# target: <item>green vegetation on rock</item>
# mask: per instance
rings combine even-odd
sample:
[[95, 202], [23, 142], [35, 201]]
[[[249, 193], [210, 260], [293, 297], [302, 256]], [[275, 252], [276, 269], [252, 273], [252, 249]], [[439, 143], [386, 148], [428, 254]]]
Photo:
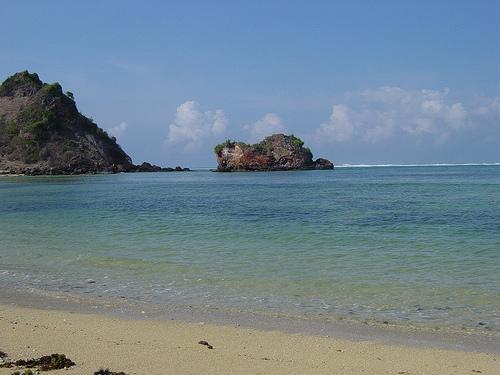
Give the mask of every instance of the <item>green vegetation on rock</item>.
[[293, 145], [299, 148], [303, 147], [304, 143], [301, 139], [297, 137], [293, 134], [291, 134], [290, 137], [290, 139]]
[[12, 76], [6, 79], [0, 86], [0, 96], [7, 96], [11, 95], [16, 91], [17, 91], [21, 88], [22, 93], [24, 94], [30, 91], [37, 90], [43, 85], [36, 73], [31, 74], [27, 71], [23, 71]]
[[226, 139], [223, 143], [218, 144], [214, 147], [214, 151], [217, 155], [218, 154], [225, 148], [228, 147], [234, 147], [235, 143], [229, 139]]
[[[217, 170], [225, 172], [236, 171], [261, 171], [284, 170], [317, 169], [333, 169], [333, 164], [329, 161], [325, 159], [321, 159], [313, 160], [311, 151], [308, 147], [304, 147], [304, 142], [299, 138], [294, 135], [276, 134], [264, 138], [261, 142], [251, 145], [241, 142], [237, 142], [228, 140], [215, 146], [214, 150], [217, 156], [218, 167]], [[231, 152], [222, 154], [221, 152], [224, 148], [235, 149], [237, 145], [240, 148]]]
[[6, 123], [5, 127], [5, 131], [8, 137], [12, 139], [13, 138], [17, 135], [19, 134], [19, 130], [17, 126], [13, 120], [8, 120]]
[[79, 113], [72, 92], [64, 93], [59, 83], [44, 84], [36, 74], [25, 71], [7, 78], [0, 86], [0, 156], [0, 171], [10, 173], [46, 174], [91, 173], [109, 171], [131, 170], [134, 166], [130, 158], [112, 138], [91, 119]]
[[56, 83], [48, 84], [44, 84], [41, 91], [42, 93], [45, 97], [54, 97], [62, 94], [62, 89], [61, 85], [57, 82]]

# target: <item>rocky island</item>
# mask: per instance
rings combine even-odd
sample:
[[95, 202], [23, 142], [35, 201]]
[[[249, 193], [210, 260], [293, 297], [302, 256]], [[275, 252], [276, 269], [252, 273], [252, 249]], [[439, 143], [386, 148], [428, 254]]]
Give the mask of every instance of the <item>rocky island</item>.
[[223, 143], [215, 146], [214, 150], [216, 154], [218, 164], [217, 171], [222, 172], [247, 171], [272, 171], [297, 170], [334, 169], [333, 165], [329, 160], [320, 158], [313, 160], [313, 156], [309, 148], [304, 147], [304, 142], [299, 138], [293, 135], [275, 134], [265, 138], [259, 143], [251, 145], [246, 143], [227, 140]]
[[131, 159], [118, 144], [115, 138], [110, 136], [90, 119], [78, 112], [72, 92], [64, 93], [60, 84], [56, 83], [51, 84], [43, 83], [36, 74], [24, 71], [7, 78], [0, 86], [0, 174], [16, 174], [39, 175], [132, 172], [184, 171], [189, 169], [180, 167], [172, 168], [162, 168], [146, 162], [135, 166]]

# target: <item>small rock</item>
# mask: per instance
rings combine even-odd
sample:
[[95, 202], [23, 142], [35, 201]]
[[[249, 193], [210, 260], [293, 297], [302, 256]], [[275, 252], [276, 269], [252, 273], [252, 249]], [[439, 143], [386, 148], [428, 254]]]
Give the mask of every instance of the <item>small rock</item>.
[[201, 340], [197, 343], [201, 345], [207, 346], [208, 349], [214, 349], [214, 347], [206, 341], [205, 340]]

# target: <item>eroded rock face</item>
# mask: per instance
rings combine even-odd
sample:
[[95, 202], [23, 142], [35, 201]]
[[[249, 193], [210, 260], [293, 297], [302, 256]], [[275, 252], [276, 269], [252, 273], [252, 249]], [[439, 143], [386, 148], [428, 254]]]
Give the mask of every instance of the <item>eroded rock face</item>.
[[258, 144], [250, 145], [240, 142], [227, 141], [215, 147], [218, 165], [217, 171], [223, 172], [242, 171], [266, 171], [289, 170], [334, 169], [333, 165], [329, 160], [321, 159], [313, 160], [313, 156], [310, 150], [304, 146], [303, 142], [298, 138], [292, 135], [275, 134], [266, 138]]
[[115, 139], [109, 136], [90, 119], [79, 113], [71, 93], [63, 93], [61, 86], [57, 83], [51, 84], [42, 83], [37, 74], [31, 74], [26, 71], [10, 76], [0, 87], [0, 170], [4, 173], [39, 174], [72, 174], [128, 171], [134, 167], [130, 158], [117, 143]]
[[134, 165], [131, 159], [117, 143], [115, 138], [110, 136], [90, 119], [81, 114], [77, 109], [72, 93], [68, 92], [64, 93], [58, 83], [50, 84], [42, 83], [37, 74], [24, 71], [8, 78], [0, 86], [0, 174], [57, 175], [96, 173], [189, 171], [188, 167], [164, 168], [145, 162], [139, 165]]

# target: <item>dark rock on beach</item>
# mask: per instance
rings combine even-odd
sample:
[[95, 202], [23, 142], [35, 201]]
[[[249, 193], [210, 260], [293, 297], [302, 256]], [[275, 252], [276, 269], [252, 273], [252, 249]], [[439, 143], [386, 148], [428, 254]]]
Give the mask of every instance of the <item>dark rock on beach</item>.
[[[175, 168], [163, 168], [146, 163], [134, 165], [131, 159], [118, 144], [115, 138], [111, 137], [92, 120], [79, 112], [71, 92], [64, 93], [59, 83], [48, 84], [41, 81], [36, 73], [24, 71], [7, 78], [0, 86], [0, 174], [53, 175], [63, 175], [95, 173], [142, 172], [162, 172], [175, 171]], [[184, 172], [187, 168], [179, 168]]]
[[209, 343], [205, 340], [201, 340], [197, 343], [204, 346], [207, 346], [208, 349], [214, 349], [214, 347]]
[[112, 371], [108, 369], [99, 369], [99, 370], [94, 372], [94, 375], [126, 375], [126, 373], [121, 371], [119, 372]]
[[309, 148], [304, 147], [304, 141], [293, 135], [276, 134], [267, 137], [259, 143], [251, 145], [241, 142], [236, 142], [228, 140], [223, 143], [216, 146], [214, 150], [216, 154], [218, 164], [217, 171], [222, 172], [247, 171], [272, 171], [297, 170], [334, 169], [333, 165], [329, 160], [320, 158], [313, 161], [313, 156]]

